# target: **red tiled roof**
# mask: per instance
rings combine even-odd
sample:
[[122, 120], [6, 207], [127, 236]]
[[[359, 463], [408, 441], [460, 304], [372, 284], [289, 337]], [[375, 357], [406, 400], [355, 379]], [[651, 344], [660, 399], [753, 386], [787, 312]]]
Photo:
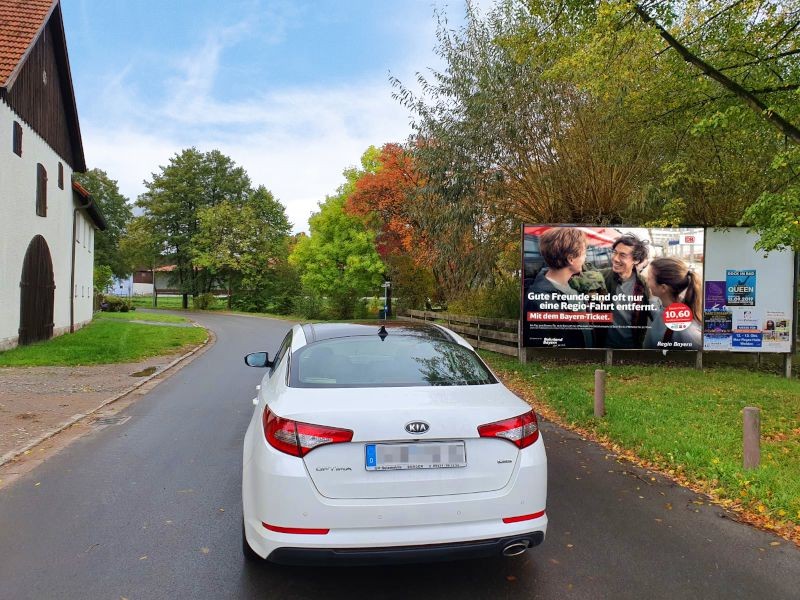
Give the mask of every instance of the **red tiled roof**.
[[44, 25], [53, 8], [59, 0], [0, 0], [0, 87], [7, 87], [8, 80]]
[[72, 184], [73, 190], [81, 195], [85, 199], [89, 199], [92, 195], [78, 182], [73, 180]]

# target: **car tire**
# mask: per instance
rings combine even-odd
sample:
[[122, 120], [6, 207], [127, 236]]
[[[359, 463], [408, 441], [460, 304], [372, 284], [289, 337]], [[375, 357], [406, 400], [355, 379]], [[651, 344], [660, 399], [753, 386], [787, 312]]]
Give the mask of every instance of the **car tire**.
[[242, 550], [245, 560], [249, 562], [263, 562], [263, 560], [250, 546], [247, 540], [245, 533], [244, 522], [244, 517], [242, 520]]

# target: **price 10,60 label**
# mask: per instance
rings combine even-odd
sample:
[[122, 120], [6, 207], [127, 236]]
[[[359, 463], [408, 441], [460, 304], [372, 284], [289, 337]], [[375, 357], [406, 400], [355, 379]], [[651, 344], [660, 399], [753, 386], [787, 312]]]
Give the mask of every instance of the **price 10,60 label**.
[[674, 331], [681, 331], [687, 329], [690, 325], [693, 319], [693, 315], [691, 310], [685, 303], [672, 303], [664, 310], [664, 323], [667, 328]]

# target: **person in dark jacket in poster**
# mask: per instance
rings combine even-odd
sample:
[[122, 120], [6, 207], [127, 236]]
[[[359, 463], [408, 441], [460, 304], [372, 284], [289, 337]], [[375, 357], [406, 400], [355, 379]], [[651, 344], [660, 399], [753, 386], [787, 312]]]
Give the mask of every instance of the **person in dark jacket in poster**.
[[[539, 238], [539, 250], [546, 265], [537, 275], [532, 285], [526, 290], [526, 294], [543, 295], [551, 300], [526, 300], [526, 311], [539, 312], [555, 312], [550, 308], [542, 307], [543, 303], [552, 302], [553, 294], [578, 297], [578, 292], [569, 285], [569, 280], [581, 272], [586, 258], [587, 240], [585, 235], [580, 229], [572, 227], [554, 227], [543, 233]], [[527, 333], [534, 346], [549, 347], [584, 348], [592, 346], [592, 338], [590, 326], [579, 328], [574, 324], [538, 322], [546, 326], [530, 329]]]
[[[639, 271], [646, 263], [648, 256], [648, 246], [634, 234], [626, 233], [615, 240], [612, 246], [612, 268], [602, 270], [608, 294], [615, 295], [624, 294], [631, 301], [617, 301], [618, 305], [630, 304], [647, 305], [651, 302], [648, 287]], [[641, 349], [647, 332], [647, 327], [652, 317], [650, 310], [640, 308], [628, 310], [621, 309], [613, 311], [613, 327], [605, 329], [604, 347], [615, 349]]]

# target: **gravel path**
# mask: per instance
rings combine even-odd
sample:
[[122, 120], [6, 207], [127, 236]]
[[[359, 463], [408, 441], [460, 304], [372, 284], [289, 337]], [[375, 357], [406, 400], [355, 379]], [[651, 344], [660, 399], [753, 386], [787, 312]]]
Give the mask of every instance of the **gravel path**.
[[176, 359], [181, 354], [175, 354], [156, 357], [134, 363], [73, 367], [0, 367], [0, 456], [16, 448], [20, 448], [79, 413], [84, 413], [97, 407], [105, 400], [129, 388], [142, 378], [159, 371]]

